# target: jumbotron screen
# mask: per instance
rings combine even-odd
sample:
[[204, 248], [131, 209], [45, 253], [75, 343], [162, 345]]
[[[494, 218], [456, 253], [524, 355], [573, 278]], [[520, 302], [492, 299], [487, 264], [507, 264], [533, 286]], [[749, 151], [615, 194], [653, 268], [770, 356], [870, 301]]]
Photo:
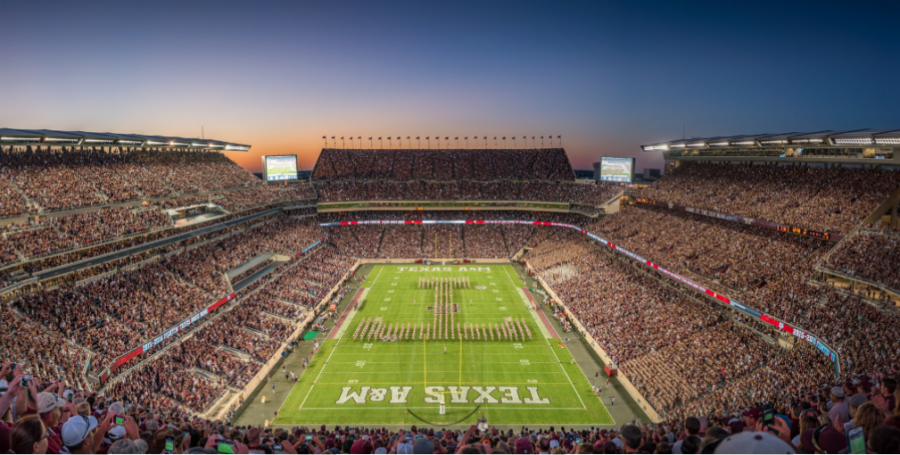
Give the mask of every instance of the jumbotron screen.
[[634, 158], [601, 157], [601, 171], [600, 180], [608, 182], [617, 182], [632, 183], [634, 174]]
[[267, 181], [297, 180], [297, 155], [285, 155], [283, 156], [264, 156], [263, 160], [265, 179]]

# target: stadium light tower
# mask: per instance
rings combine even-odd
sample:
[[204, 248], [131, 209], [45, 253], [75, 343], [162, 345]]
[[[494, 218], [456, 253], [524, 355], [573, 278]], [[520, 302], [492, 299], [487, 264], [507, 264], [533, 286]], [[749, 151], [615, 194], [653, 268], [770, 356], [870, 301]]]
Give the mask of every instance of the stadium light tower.
[[514, 136], [513, 135], [512, 139], [514, 142], [514, 150], [516, 147], [516, 137]]
[[336, 148], [336, 141], [335, 136], [332, 136], [331, 138], [333, 142], [333, 147]]
[[427, 136], [426, 139], [428, 147], [429, 150], [430, 148], [430, 136]]
[[370, 149], [374, 149], [374, 147], [372, 141], [373, 138], [371, 137], [367, 138], [370, 140]]
[[477, 147], [478, 136], [474, 136], [474, 139]]
[[497, 138], [496, 136], [492, 139], [494, 139], [495, 145], [495, 150], [497, 147]]
[[449, 137], [445, 137], [445, 138], [447, 149], [449, 149]]
[[342, 149], [346, 148], [345, 147], [345, 143], [344, 136], [341, 137], [342, 143]]
[[560, 148], [562, 145], [561, 135], [558, 135], [557, 137], [559, 144]]
[[380, 143], [380, 149], [383, 149], [383, 144], [382, 137], [377, 138], [379, 139]]
[[436, 136], [437, 146], [439, 150], [440, 148], [440, 137], [438, 136]]
[[468, 136], [467, 136], [464, 138], [466, 142], [466, 146], [468, 146], [465, 148], [469, 149], [468, 140]]
[[392, 148], [392, 139], [390, 136], [387, 138], [389, 142], [389, 148], [393, 149]]
[[418, 136], [416, 137], [417, 141], [417, 145], [418, 143], [417, 147], [418, 149], [422, 149], [421, 148], [420, 136]]
[[361, 143], [362, 138], [361, 137], [357, 137], [357, 139], [360, 143], [360, 149], [362, 149], [362, 141]]
[[456, 143], [456, 149], [459, 149], [459, 138], [457, 137], [455, 137]]
[[553, 146], [553, 136], [551, 135], [549, 136], [551, 144], [551, 149]]
[[327, 148], [327, 136], [323, 136], [324, 137], [322, 137], [324, 141], [325, 139], [325, 148]]
[[504, 142], [504, 149], [508, 148], [507, 147], [506, 141], [506, 137], [505, 136], [503, 137], [502, 138]]
[[534, 150], [535, 146], [535, 136], [532, 136], [532, 147]]
[[489, 148], [488, 147], [488, 137], [486, 136], [484, 137], [485, 143], [485, 149]]
[[409, 148], [410, 146], [411, 148], [411, 141], [410, 136], [407, 136], [408, 146], [408, 150]]

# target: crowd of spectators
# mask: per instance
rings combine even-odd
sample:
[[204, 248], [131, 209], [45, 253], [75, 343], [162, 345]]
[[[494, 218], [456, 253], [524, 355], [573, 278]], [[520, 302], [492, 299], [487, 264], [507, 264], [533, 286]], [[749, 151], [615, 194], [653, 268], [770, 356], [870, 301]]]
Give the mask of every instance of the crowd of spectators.
[[900, 186], [900, 172], [861, 168], [785, 165], [685, 163], [640, 192], [637, 197], [763, 220], [830, 233], [848, 233]]
[[285, 254], [291, 256], [323, 237], [324, 233], [314, 220], [307, 218], [295, 218], [282, 214], [270, 222], [232, 235], [200, 248], [188, 248], [184, 253], [166, 258], [163, 262], [166, 267], [178, 276], [218, 296], [228, 295], [227, 284], [223, 274], [263, 253]]
[[319, 202], [335, 202], [389, 200], [432, 201], [526, 201], [572, 203], [592, 205], [600, 205], [621, 191], [621, 187], [602, 184], [557, 183], [539, 181], [511, 181], [489, 182], [453, 181], [415, 181], [403, 182], [381, 181], [351, 182], [326, 182], [315, 183]]
[[257, 184], [257, 178], [220, 153], [206, 153], [167, 151], [139, 151], [130, 149], [72, 148], [30, 147], [17, 147], [0, 149], [0, 171], [4, 176], [0, 189], [0, 216], [7, 216], [66, 209], [139, 199], [146, 199]]
[[63, 252], [75, 248], [81, 248], [127, 236], [171, 227], [171, 222], [165, 214], [156, 208], [134, 209], [121, 207], [46, 219], [38, 222], [7, 228], [4, 240], [0, 240], [0, 265]]
[[574, 173], [564, 150], [560, 148], [536, 149], [483, 150], [457, 149], [438, 150], [428, 149], [371, 150], [351, 149], [335, 149], [325, 148], [320, 153], [312, 176], [313, 180], [368, 180], [379, 179], [404, 181], [416, 179], [427, 180], [541, 180], [574, 181]]
[[[798, 392], [794, 389], [813, 388], [833, 375], [833, 369], [826, 358], [815, 350], [799, 346], [792, 351], [766, 344], [762, 339], [706, 304], [637, 269], [635, 265], [619, 257], [611, 255], [577, 234], [569, 234], [569, 240], [544, 242], [525, 256], [534, 270], [543, 275], [572, 313], [652, 405], [663, 417], [680, 419], [690, 415], [707, 415], [720, 413], [748, 403], [756, 403], [777, 394], [780, 401]], [[805, 375], [795, 375], [795, 367], [804, 365]], [[773, 390], [773, 384], [780, 384], [785, 390]], [[552, 273], [565, 265], [566, 273]], [[721, 355], [726, 349], [730, 355]]]
[[587, 229], [649, 259], [654, 260], [681, 274], [688, 272], [719, 282], [733, 289], [746, 290], [786, 278], [792, 281], [798, 281], [812, 273], [815, 262], [827, 250], [828, 241], [794, 235], [719, 219], [651, 206], [636, 205], [613, 216], [604, 218], [589, 225]]
[[5, 364], [0, 373], [8, 382], [8, 395], [0, 401], [0, 449], [5, 453], [23, 454], [66, 453], [186, 453], [215, 454], [224, 445], [229, 453], [405, 454], [524, 453], [574, 454], [591, 453], [617, 454], [646, 453], [850, 453], [844, 421], [852, 418], [852, 425], [862, 427], [865, 453], [887, 454], [900, 452], [900, 433], [897, 410], [883, 407], [886, 397], [894, 399], [896, 380], [882, 375], [868, 377], [793, 398], [788, 402], [765, 403], [776, 415], [771, 423], [763, 421], [761, 409], [752, 403], [725, 413], [705, 413], [656, 424], [629, 422], [611, 428], [542, 426], [503, 430], [496, 428], [480, 430], [478, 424], [462, 430], [412, 425], [407, 429], [314, 425], [310, 427], [272, 428], [266, 425], [236, 426], [227, 421], [206, 421], [192, 412], [217, 398], [211, 382], [184, 369], [188, 365], [201, 365], [210, 368], [229, 368], [229, 365], [209, 365], [185, 352], [146, 366], [133, 381], [116, 383], [104, 395], [79, 390], [64, 381], [47, 380], [35, 375], [26, 387], [21, 369], [11, 370], [11, 364]]
[[849, 237], [844, 239], [823, 263], [824, 267], [843, 274], [879, 283], [900, 293], [900, 238], [900, 234], [889, 230], [870, 227], [861, 229]]
[[[845, 294], [808, 282], [816, 262], [825, 255], [831, 244], [822, 240], [769, 230], [711, 218], [658, 208], [633, 207], [612, 217], [605, 218], [587, 227], [591, 231], [625, 248], [678, 273], [689, 277], [756, 310], [801, 328], [826, 342], [841, 355], [842, 368], [849, 372], [869, 371], [881, 363], [900, 362], [900, 352], [891, 347], [891, 339], [900, 320], [898, 314], [865, 301], [859, 296]], [[878, 268], [879, 260], [870, 260], [871, 267]], [[892, 256], [886, 255], [880, 261], [890, 261]], [[881, 248], [888, 248], [891, 243], [885, 242]], [[840, 249], [833, 254], [846, 255]], [[847, 313], [854, 314], [852, 318], [843, 317]]]

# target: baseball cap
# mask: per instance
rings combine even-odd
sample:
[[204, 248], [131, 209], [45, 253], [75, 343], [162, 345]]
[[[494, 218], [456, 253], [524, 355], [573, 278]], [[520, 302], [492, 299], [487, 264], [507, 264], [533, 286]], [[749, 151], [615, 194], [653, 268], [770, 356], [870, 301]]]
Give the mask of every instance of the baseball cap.
[[858, 408], [867, 402], [868, 400], [866, 396], [860, 393], [856, 393], [849, 398], [849, 404], [851, 407]]
[[832, 395], [833, 395], [837, 398], [843, 398], [845, 397], [845, 393], [842, 387], [840, 387], [834, 386], [836, 387], [832, 387], [830, 391]]
[[534, 454], [533, 447], [530, 441], [525, 438], [518, 438], [515, 445], [515, 454]]
[[426, 438], [422, 438], [415, 442], [413, 449], [413, 454], [432, 454], [434, 451], [434, 446], [432, 440]]
[[726, 454], [735, 453], [758, 454], [792, 454], [796, 453], [793, 447], [772, 434], [761, 432], [741, 432], [727, 437], [722, 440], [715, 449], [714, 453], [721, 453]]
[[413, 452], [413, 446], [411, 442], [412, 441], [403, 441], [398, 444], [397, 451], [398, 454], [412, 454]]
[[60, 408], [65, 406], [66, 402], [55, 394], [48, 392], [42, 392], [38, 394], [37, 400], [38, 408], [38, 413], [42, 414], [51, 411], [56, 408]]
[[806, 430], [801, 436], [800, 440], [804, 449], [826, 453], [839, 453], [846, 450], [848, 446], [847, 438], [842, 435], [831, 425], [825, 425], [815, 429], [811, 428]]
[[61, 433], [62, 441], [64, 445], [70, 447], [75, 446], [82, 442], [89, 435], [90, 431], [94, 429], [98, 426], [98, 422], [96, 418], [92, 416], [88, 417], [78, 416], [73, 416], [62, 426]]
[[755, 408], [749, 408], [742, 413], [742, 416], [747, 417], [751, 417], [757, 419], [759, 419], [761, 415], [761, 411], [757, 408], [753, 407]]
[[113, 404], [109, 406], [109, 411], [113, 413], [118, 416], [124, 416], [125, 414], [125, 409], [124, 404], [120, 401], [118, 401], [113, 403]]

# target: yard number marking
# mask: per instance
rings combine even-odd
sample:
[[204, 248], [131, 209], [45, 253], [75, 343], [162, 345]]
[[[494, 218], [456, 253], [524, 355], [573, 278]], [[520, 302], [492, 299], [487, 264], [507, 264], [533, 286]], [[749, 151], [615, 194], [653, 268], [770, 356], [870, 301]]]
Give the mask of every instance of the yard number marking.
[[514, 343], [513, 346], [516, 349], [523, 349], [523, 345], [520, 343]]
[[498, 310], [502, 311], [506, 311], [506, 307], [499, 307]]
[[363, 347], [365, 349], [369, 350], [373, 347], [373, 343], [365, 343]]
[[363, 360], [361, 361], [357, 361], [356, 366], [362, 368], [366, 363], [367, 362]]
[[520, 362], [521, 366], [528, 366], [530, 365], [530, 361], [527, 359], [521, 359]]

